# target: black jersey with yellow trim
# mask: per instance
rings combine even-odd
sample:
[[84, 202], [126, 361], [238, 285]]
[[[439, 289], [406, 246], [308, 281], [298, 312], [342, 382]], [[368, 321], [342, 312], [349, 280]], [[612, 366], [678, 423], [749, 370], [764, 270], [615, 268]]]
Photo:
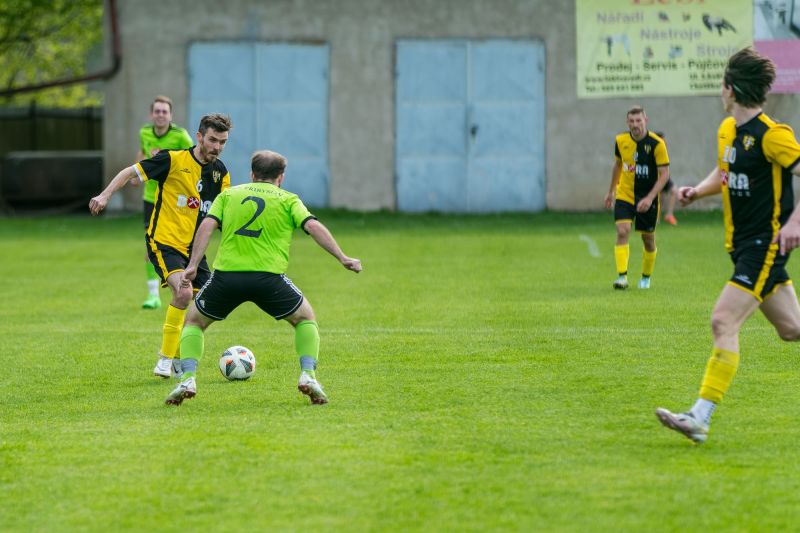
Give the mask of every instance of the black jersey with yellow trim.
[[197, 226], [205, 216], [217, 195], [230, 186], [230, 176], [223, 162], [218, 159], [211, 163], [201, 164], [194, 155], [193, 148], [181, 150], [163, 150], [153, 157], [141, 161], [135, 165], [136, 172], [143, 181], [152, 180], [158, 182], [158, 186], [153, 211], [147, 231], [147, 236], [150, 241], [170, 246], [184, 254], [188, 254]]
[[651, 191], [658, 179], [658, 167], [669, 166], [669, 158], [664, 140], [652, 132], [648, 132], [641, 140], [636, 141], [628, 130], [617, 135], [615, 139], [615, 157], [622, 163], [622, 168], [617, 186], [616, 199], [621, 200], [634, 204]]
[[718, 163], [721, 177], [725, 227], [726, 231], [725, 245], [729, 252], [750, 244], [760, 245], [769, 243], [789, 217], [794, 207], [794, 199], [791, 171], [800, 160], [800, 148], [792, 130], [788, 125], [779, 123], [762, 113], [738, 127], [733, 117], [724, 118], [718, 131]]

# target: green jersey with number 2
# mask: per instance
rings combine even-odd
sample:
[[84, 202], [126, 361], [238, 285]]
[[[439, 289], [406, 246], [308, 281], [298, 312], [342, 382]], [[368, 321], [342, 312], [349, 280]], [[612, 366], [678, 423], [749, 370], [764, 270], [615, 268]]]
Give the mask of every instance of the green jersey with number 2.
[[253, 182], [234, 186], [220, 193], [214, 201], [207, 216], [215, 219], [220, 223], [222, 235], [213, 268], [222, 271], [252, 271], [282, 274], [288, 269], [289, 253], [293, 231], [314, 217], [296, 194], [283, 190], [271, 183], [265, 182]]

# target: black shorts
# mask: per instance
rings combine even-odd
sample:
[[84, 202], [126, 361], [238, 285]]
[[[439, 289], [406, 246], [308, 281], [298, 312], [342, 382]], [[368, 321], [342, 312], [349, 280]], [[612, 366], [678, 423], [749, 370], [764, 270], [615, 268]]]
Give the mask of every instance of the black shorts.
[[664, 186], [661, 192], [666, 193], [670, 192], [674, 186], [674, 184], [671, 178], [670, 178]]
[[223, 320], [237, 307], [243, 303], [250, 301], [277, 320], [287, 317], [299, 308], [304, 298], [302, 293], [285, 274], [277, 274], [266, 272], [226, 272], [217, 270], [200, 290], [195, 299], [195, 305], [202, 314], [214, 320]]
[[783, 255], [779, 254], [779, 244], [756, 245], [739, 248], [730, 253], [731, 258], [735, 266], [734, 272], [729, 283], [751, 294], [760, 301], [764, 300], [779, 286], [790, 282], [790, 278], [785, 268], [790, 254]]
[[659, 216], [659, 202], [657, 196], [648, 211], [644, 213], [638, 213], [634, 204], [619, 199], [615, 201], [614, 213], [615, 223], [626, 222], [633, 222], [635, 230], [640, 232], [651, 233], [655, 231]]
[[144, 208], [143, 209], [144, 221], [144, 225], [145, 231], [149, 226], [151, 217], [154, 207], [153, 203], [147, 201], [143, 201]]
[[[189, 260], [187, 256], [171, 247], [146, 239], [149, 260], [153, 265], [162, 282], [161, 287], [167, 286], [166, 280], [173, 272], [183, 271], [186, 267]], [[198, 265], [197, 274], [193, 282], [194, 289], [198, 289], [204, 285], [210, 277], [211, 272], [204, 256]]]

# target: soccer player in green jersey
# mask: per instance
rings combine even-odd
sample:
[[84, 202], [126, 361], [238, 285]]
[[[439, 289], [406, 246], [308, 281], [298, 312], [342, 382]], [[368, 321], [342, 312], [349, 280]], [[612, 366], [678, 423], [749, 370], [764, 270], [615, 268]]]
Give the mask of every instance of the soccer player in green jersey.
[[[137, 156], [138, 161], [153, 157], [161, 150], [173, 150], [190, 148], [195, 144], [187, 130], [172, 123], [172, 100], [166, 96], [160, 95], [155, 97], [150, 106], [150, 116], [151, 122], [143, 126], [139, 131], [140, 145]], [[161, 307], [161, 302], [159, 292], [161, 281], [146, 253], [145, 257], [147, 281], [149, 295], [142, 305], [143, 309], [157, 309]], [[158, 182], [154, 180], [145, 181], [143, 189], [144, 219], [145, 231], [148, 227], [153, 213], [158, 186]], [[139, 179], [134, 179], [131, 183], [135, 185], [139, 184]]]
[[166, 398], [166, 404], [180, 405], [183, 400], [196, 396], [196, 374], [198, 362], [204, 352], [204, 331], [215, 321], [224, 320], [236, 307], [247, 301], [253, 302], [277, 320], [286, 319], [295, 329], [295, 344], [301, 370], [297, 388], [315, 404], [326, 404], [328, 399], [315, 375], [319, 350], [319, 333], [314, 312], [309, 302], [286, 275], [292, 234], [296, 228], [301, 228], [340, 262], [343, 267], [357, 273], [362, 270], [361, 261], [345, 255], [328, 229], [311, 214], [297, 195], [280, 189], [285, 177], [286, 159], [278, 153], [260, 150], [253, 155], [251, 163], [251, 183], [228, 188], [216, 198], [196, 234], [189, 262], [184, 271], [182, 283], [186, 286], [192, 283], [213, 231], [221, 227], [222, 234], [211, 277], [198, 293], [185, 318], [180, 343], [183, 380]]
[[660, 407], [655, 414], [663, 425], [682, 434], [696, 443], [706, 442], [712, 414], [731, 384], [740, 362], [739, 331], [749, 316], [759, 308], [782, 340], [800, 341], [800, 306], [786, 267], [790, 251], [800, 245], [800, 209], [795, 208], [792, 175], [800, 176], [800, 147], [791, 128], [775, 121], [763, 113], [762, 107], [776, 74], [773, 62], [749, 47], [730, 56], [723, 78], [721, 93], [723, 106], [730, 116], [723, 120], [718, 130], [717, 164], [707, 177], [694, 187], [681, 187], [678, 197], [683, 205], [706, 196], [722, 193], [724, 212], [725, 244], [734, 265], [733, 274], [721, 292], [711, 316], [713, 346], [695, 404], [686, 412], [674, 413]]

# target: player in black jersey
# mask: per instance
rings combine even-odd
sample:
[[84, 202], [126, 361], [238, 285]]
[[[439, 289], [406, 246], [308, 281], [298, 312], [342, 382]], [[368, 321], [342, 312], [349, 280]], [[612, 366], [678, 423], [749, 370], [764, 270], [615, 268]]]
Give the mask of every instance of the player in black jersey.
[[638, 286], [643, 289], [649, 289], [657, 252], [655, 235], [660, 209], [658, 194], [669, 178], [669, 159], [665, 144], [662, 139], [647, 129], [647, 117], [643, 107], [635, 106], [627, 111], [626, 119], [628, 130], [616, 136], [614, 146], [614, 163], [609, 190], [605, 198], [605, 207], [609, 210], [613, 205], [616, 230], [616, 239], [614, 253], [618, 277], [613, 284], [615, 290], [628, 288], [629, 238], [632, 227], [641, 234], [643, 245], [642, 277]]
[[721, 193], [723, 198], [726, 247], [734, 264], [734, 272], [718, 299], [711, 318], [714, 343], [696, 403], [688, 412], [676, 414], [660, 407], [655, 413], [664, 425], [681, 433], [697, 443], [706, 441], [711, 415], [730, 385], [739, 364], [739, 331], [746, 319], [758, 308], [772, 324], [782, 340], [800, 341], [800, 305], [785, 266], [791, 250], [800, 245], [800, 209], [794, 209], [792, 175], [800, 175], [800, 147], [790, 127], [776, 122], [763, 113], [762, 106], [776, 75], [773, 61], [746, 47], [729, 58], [722, 84], [722, 103], [730, 116], [723, 121], [718, 131], [718, 164], [701, 183], [694, 187], [682, 187], [679, 192], [681, 203], [686, 205], [699, 198]]

